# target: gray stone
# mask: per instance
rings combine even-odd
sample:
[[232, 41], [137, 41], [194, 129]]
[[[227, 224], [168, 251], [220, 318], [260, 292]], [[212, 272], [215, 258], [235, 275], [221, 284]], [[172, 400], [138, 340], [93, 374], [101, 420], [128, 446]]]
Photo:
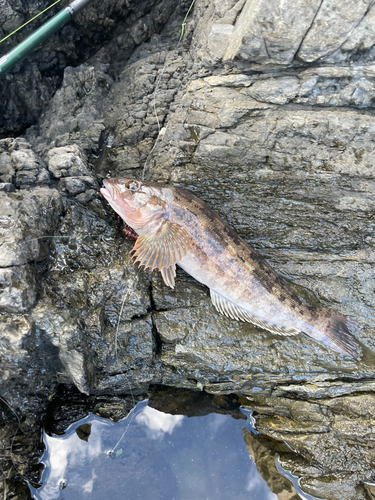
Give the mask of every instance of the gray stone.
[[9, 182], [1, 182], [0, 185], [0, 191], [4, 191], [9, 193], [10, 192], [14, 192], [15, 190], [15, 186]]
[[[330, 54], [344, 43], [349, 35], [356, 29], [371, 7], [366, 1], [358, 2], [355, 0], [350, 0], [342, 4], [338, 1], [328, 2], [320, 2], [319, 10], [316, 14], [311, 26], [307, 32], [296, 55], [300, 59], [307, 62], [313, 62], [321, 59]], [[322, 37], [324, 37], [324, 44], [322, 44]]]
[[259, 80], [255, 82], [248, 91], [247, 94], [258, 101], [264, 101], [276, 104], [285, 104], [292, 101], [296, 96], [300, 87], [298, 78], [294, 76], [287, 77], [272, 78], [268, 78], [264, 80]]
[[51, 343], [57, 349], [59, 358], [66, 372], [60, 373], [61, 381], [66, 382], [66, 378], [70, 379], [82, 393], [89, 394], [92, 388], [93, 372], [93, 366], [87, 344], [82, 336], [82, 328], [77, 320], [77, 316], [72, 310], [58, 310], [48, 299], [40, 301], [33, 311], [31, 317], [37, 331], [42, 333]]
[[2, 183], [11, 183], [13, 179], [14, 170], [12, 166], [11, 161], [10, 155], [6, 152], [2, 152], [0, 155], [0, 171], [1, 179]]
[[86, 189], [95, 187], [97, 184], [94, 179], [90, 176], [81, 176], [77, 178], [75, 177], [65, 177], [60, 180], [59, 184], [59, 188], [62, 192], [66, 192], [72, 195], [76, 195], [84, 192]]
[[23, 341], [25, 337], [31, 334], [32, 328], [32, 324], [24, 317], [15, 316], [11, 322], [5, 317], [0, 316], [0, 321], [2, 349], [2, 357], [1, 379], [3, 383], [11, 377], [16, 376], [21, 371], [20, 364], [21, 360], [27, 355], [27, 351], [23, 346]]
[[79, 194], [75, 196], [76, 200], [83, 204], [87, 204], [92, 201], [96, 198], [98, 197], [98, 193], [97, 189], [87, 189], [86, 191]]
[[[15, 139], [7, 139], [0, 141], [0, 180], [6, 184], [12, 184], [17, 188], [25, 188], [37, 185], [48, 185], [50, 182], [50, 176], [45, 163], [30, 147], [30, 143], [21, 138]], [[3, 190], [9, 191], [8, 188]]]
[[[331, 500], [363, 500], [367, 498], [362, 482], [371, 482], [375, 480], [372, 468], [374, 449], [374, 422], [368, 415], [367, 405], [374, 405], [371, 396], [365, 394], [340, 397], [327, 400], [307, 401], [285, 398], [254, 396], [242, 400], [242, 405], [254, 412], [256, 429], [265, 435], [286, 443], [289, 449], [279, 450], [281, 467], [301, 477], [299, 484], [304, 491], [314, 496], [327, 498]], [[294, 450], [299, 454], [290, 454], [290, 449]]]
[[[281, 467], [301, 476], [301, 485], [311, 493], [329, 499], [364, 500], [363, 481], [373, 482], [373, 450], [372, 393], [374, 389], [374, 255], [373, 215], [375, 127], [373, 121], [374, 85], [374, 4], [336, 2], [245, 1], [221, 0], [197, 2], [186, 23], [180, 45], [181, 24], [191, 3], [158, 2], [106, 4], [83, 12], [76, 26], [67, 26], [58, 44], [52, 40], [31, 60], [0, 81], [0, 92], [7, 97], [0, 105], [0, 124], [9, 136], [35, 122], [24, 134], [30, 140], [7, 138], [0, 141], [0, 262], [3, 285], [1, 292], [1, 395], [21, 415], [42, 417], [47, 400], [59, 383], [74, 384], [83, 393], [106, 395], [145, 391], [151, 383], [175, 386], [217, 394], [243, 393], [243, 404], [254, 411], [257, 429], [268, 438], [286, 442], [291, 448], [279, 450]], [[179, 270], [174, 291], [165, 286], [159, 274], [134, 267], [130, 254], [133, 243], [125, 240], [115, 214], [97, 197], [98, 186], [92, 163], [100, 176], [128, 176], [182, 184], [200, 196], [283, 275], [293, 290], [309, 305], [323, 304], [356, 318], [360, 325], [356, 333], [359, 355], [352, 361], [302, 335], [287, 339], [219, 315], [211, 304], [207, 289]], [[251, 453], [267, 456], [263, 472], [276, 477], [275, 468], [268, 465], [275, 457], [246, 436]], [[296, 494], [275, 478], [274, 483], [285, 494]], [[13, 468], [7, 451], [3, 477]], [[17, 463], [27, 471], [26, 461], [37, 461], [26, 456]], [[4, 433], [3, 448], [9, 450], [10, 435]], [[88, 50], [81, 41], [88, 39], [93, 46]], [[14, 15], [6, 5], [6, 21]], [[11, 10], [24, 15], [23, 7]], [[14, 280], [16, 268], [22, 279]]]
[[56, 228], [62, 208], [61, 199], [58, 190], [38, 187], [29, 192], [25, 190], [7, 193], [0, 190], [0, 204], [1, 208], [0, 229], [2, 236], [0, 244], [0, 267], [19, 266], [31, 261], [44, 259], [48, 254], [48, 249], [43, 237]]
[[[145, 0], [141, 4], [132, 2], [106, 3], [92, 4], [77, 15], [74, 22], [66, 24], [61, 31], [48, 38], [40, 48], [21, 62], [9, 73], [0, 79], [0, 95], [7, 97], [0, 102], [0, 137], [18, 135], [40, 119], [43, 111], [62, 84], [62, 76], [66, 67], [72, 69], [101, 50], [106, 65], [110, 60], [113, 71], [112, 75], [119, 75], [137, 44], [127, 30], [138, 31], [137, 43], [143, 41], [153, 33], [159, 31], [165, 25], [176, 8], [176, 1], [166, 0], [156, 5], [154, 0]], [[0, 40], [38, 13], [33, 5], [16, 1], [2, 3], [2, 15], [0, 23]], [[65, 110], [67, 119], [64, 124], [60, 121], [55, 128], [65, 129], [67, 133], [73, 125], [72, 114], [76, 117], [78, 126], [82, 131], [87, 129], [86, 143], [89, 148], [99, 138], [92, 130], [97, 128], [85, 113], [75, 113], [73, 102], [75, 98], [75, 91], [69, 100], [61, 99], [60, 115]], [[2, 49], [5, 53], [32, 33], [44, 22], [40, 18], [2, 43]], [[93, 89], [87, 77], [74, 89], [82, 97]], [[97, 81], [98, 86], [107, 87], [113, 79], [102, 72]], [[136, 29], [143, 17], [143, 24], [146, 20], [149, 30]], [[78, 140], [78, 135], [73, 131], [72, 136]], [[64, 145], [73, 142], [69, 137]], [[63, 144], [55, 144], [51, 141], [49, 147]], [[52, 10], [56, 13], [60, 10], [56, 7]], [[35, 138], [39, 133], [34, 129]], [[54, 140], [53, 133], [50, 138]]]
[[82, 153], [81, 149], [75, 145], [53, 148], [48, 152], [48, 168], [56, 178], [88, 176], [90, 172], [89, 173], [86, 160]]
[[355, 59], [360, 55], [362, 55], [362, 60], [364, 59], [366, 63], [371, 64], [373, 60], [374, 32], [375, 10], [373, 4], [368, 4], [368, 8], [365, 14], [355, 28], [348, 33], [343, 43], [333, 52], [324, 57], [324, 60], [330, 63], [350, 63], [351, 59]]
[[20, 313], [25, 312], [34, 305], [36, 298], [35, 273], [33, 269], [29, 264], [24, 266], [17, 266], [6, 268], [0, 268], [0, 311], [4, 311], [10, 313]]
[[0, 29], [5, 31], [12, 31], [18, 28], [22, 22], [22, 17], [17, 11], [22, 5], [20, 1], [12, 2], [4, 1], [2, 5], [2, 18], [0, 26]]
[[211, 55], [212, 59], [218, 61], [222, 59], [227, 49], [230, 40], [234, 30], [234, 26], [231, 24], [213, 24], [210, 32], [208, 36], [208, 51]]
[[306, 3], [302, 0], [281, 2], [277, 1], [273, 2], [265, 0], [247, 0], [236, 22], [232, 38], [223, 59], [228, 61], [238, 58], [248, 61], [262, 63], [275, 62], [281, 64], [288, 64], [292, 61], [306, 32], [309, 28], [319, 7], [319, 1]]

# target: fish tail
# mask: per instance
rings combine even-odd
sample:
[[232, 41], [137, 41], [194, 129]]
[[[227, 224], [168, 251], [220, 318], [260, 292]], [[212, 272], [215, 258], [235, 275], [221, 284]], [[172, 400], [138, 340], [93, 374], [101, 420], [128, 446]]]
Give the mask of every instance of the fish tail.
[[309, 325], [310, 327], [303, 330], [306, 334], [315, 339], [322, 342], [337, 351], [350, 357], [355, 358], [357, 353], [357, 347], [352, 333], [358, 326], [356, 321], [338, 312], [322, 308], [319, 308], [314, 310], [316, 320]]

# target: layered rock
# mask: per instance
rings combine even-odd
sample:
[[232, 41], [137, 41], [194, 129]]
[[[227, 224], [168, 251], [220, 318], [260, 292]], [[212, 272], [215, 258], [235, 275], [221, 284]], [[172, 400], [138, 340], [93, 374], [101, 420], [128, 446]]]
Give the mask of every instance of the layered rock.
[[[32, 124], [23, 138], [4, 138], [0, 143], [0, 251], [1, 405], [9, 430], [3, 435], [5, 472], [11, 470], [15, 457], [10, 442], [19, 429], [28, 437], [59, 383], [73, 384], [83, 393], [108, 395], [147, 391], [150, 384], [162, 384], [225, 394], [235, 392], [248, 396], [244, 403], [258, 412], [257, 425], [263, 434], [288, 443], [298, 454], [281, 460], [282, 466], [305, 476], [304, 489], [327, 498], [362, 499], [372, 489], [363, 483], [375, 481], [371, 471], [372, 452], [360, 436], [362, 429], [369, 444], [372, 440], [372, 414], [364, 410], [374, 388], [374, 238], [373, 234], [374, 150], [374, 124], [373, 5], [336, 2], [224, 1], [207, 2], [198, 0], [180, 43], [181, 24], [191, 2], [106, 6], [103, 15], [92, 6], [74, 26], [66, 27], [61, 40], [56, 38], [2, 80], [4, 134], [14, 135]], [[98, 196], [100, 177], [120, 175], [182, 184], [198, 194], [270, 262], [309, 305], [323, 304], [358, 319], [358, 358], [351, 361], [304, 336], [284, 338], [218, 315], [210, 301], [207, 289], [179, 271], [175, 291], [165, 286], [159, 274], [135, 269], [130, 258], [131, 243], [121, 233], [121, 224]], [[7, 6], [4, 34], [25, 14]], [[16, 86], [30, 78], [33, 84], [21, 100]], [[95, 18], [103, 31], [91, 48], [86, 43], [93, 38]], [[347, 461], [333, 463], [340, 452], [348, 455]], [[30, 424], [16, 420], [30, 412]], [[112, 23], [120, 11], [119, 23]]]

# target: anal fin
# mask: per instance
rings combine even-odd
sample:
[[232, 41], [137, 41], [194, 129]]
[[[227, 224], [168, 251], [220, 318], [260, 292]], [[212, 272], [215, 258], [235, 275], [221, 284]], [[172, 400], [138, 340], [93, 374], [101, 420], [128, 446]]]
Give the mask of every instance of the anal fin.
[[175, 264], [168, 267], [165, 267], [160, 270], [162, 276], [165, 284], [173, 289], [174, 289], [175, 283], [176, 270], [176, 266]]
[[262, 320], [252, 315], [245, 310], [232, 303], [217, 293], [210, 289], [211, 300], [218, 312], [233, 319], [251, 323], [272, 333], [287, 336], [295, 335], [301, 333], [300, 329], [279, 326]]

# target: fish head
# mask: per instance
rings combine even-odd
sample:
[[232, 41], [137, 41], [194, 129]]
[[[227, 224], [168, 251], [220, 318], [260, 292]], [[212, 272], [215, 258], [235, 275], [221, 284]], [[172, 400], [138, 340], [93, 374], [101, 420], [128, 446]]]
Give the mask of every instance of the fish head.
[[162, 188], [158, 185], [154, 183], [140, 181], [135, 179], [117, 178], [112, 178], [103, 180], [104, 187], [100, 188], [101, 193], [118, 215], [132, 228], [139, 234], [150, 233], [154, 231], [168, 216], [168, 208]]

